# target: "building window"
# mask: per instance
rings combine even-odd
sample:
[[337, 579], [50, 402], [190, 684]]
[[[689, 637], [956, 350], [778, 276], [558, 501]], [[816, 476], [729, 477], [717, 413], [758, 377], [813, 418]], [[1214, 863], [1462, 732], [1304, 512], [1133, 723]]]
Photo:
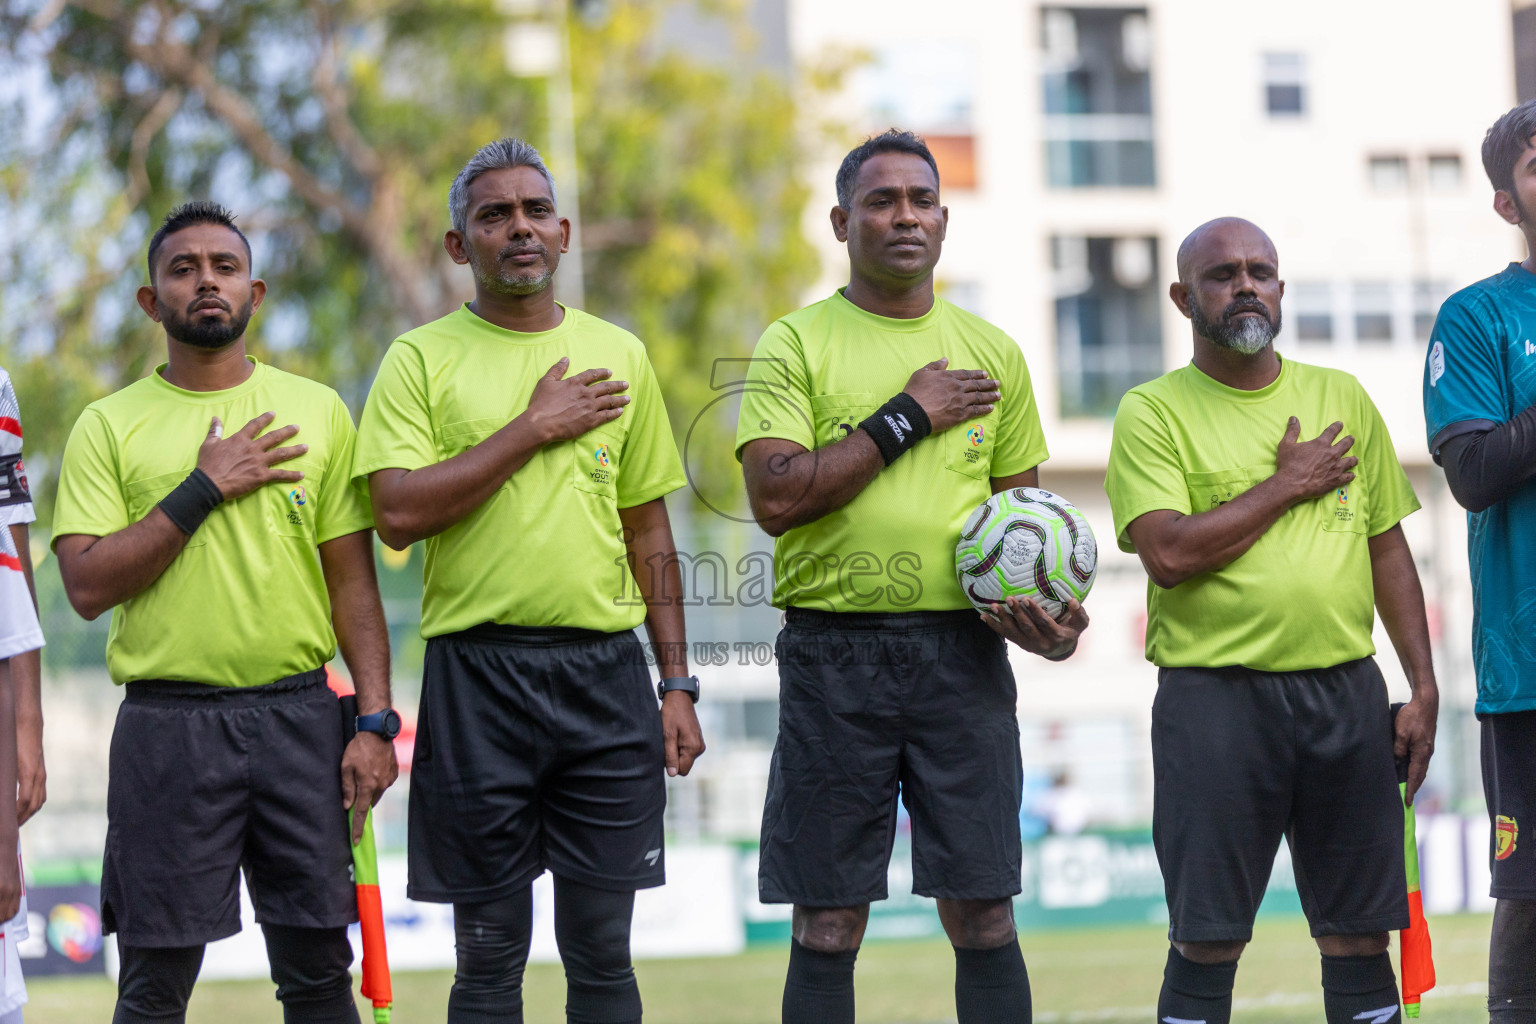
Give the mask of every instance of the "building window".
[[1297, 53], [1272, 53], [1264, 55], [1264, 79], [1266, 111], [1271, 117], [1296, 117], [1306, 114], [1305, 56]]
[[1452, 292], [1450, 285], [1442, 281], [1415, 281], [1413, 287], [1413, 323], [1415, 339], [1420, 342], [1428, 342], [1441, 304]]
[[1327, 343], [1334, 339], [1334, 326], [1333, 303], [1331, 287], [1325, 283], [1298, 283], [1287, 290], [1286, 297], [1291, 308], [1297, 339], [1302, 342]]
[[974, 121], [975, 77], [978, 60], [971, 46], [961, 41], [930, 41], [895, 43], [879, 50], [871, 63], [860, 69], [850, 80], [849, 89], [864, 109], [864, 128], [875, 133], [895, 124], [923, 135], [936, 162], [942, 187], [946, 191], [979, 188], [976, 131]]
[[1356, 342], [1391, 342], [1393, 335], [1393, 307], [1391, 286], [1385, 282], [1359, 282], [1353, 285], [1352, 293]]
[[1536, 97], [1536, 7], [1516, 3], [1513, 13], [1513, 36], [1515, 61], [1516, 97], [1518, 102], [1525, 102]]
[[978, 316], [984, 316], [982, 304], [982, 285], [976, 281], [959, 281], [940, 279], [937, 283], [937, 291], [947, 301]]
[[1157, 239], [1148, 237], [1111, 238], [1107, 237], [1058, 236], [1051, 239], [1061, 411], [1062, 416], [1111, 416], [1125, 391], [1162, 373], [1162, 347], [1157, 267]]
[[1430, 190], [1447, 192], [1459, 190], [1462, 184], [1462, 165], [1460, 156], [1453, 154], [1431, 154], [1427, 161], [1427, 178]]
[[1041, 36], [1045, 115], [1044, 120], [1048, 181], [1052, 187], [1149, 187], [1155, 184], [1153, 129], [1150, 84], [1150, 30], [1145, 9], [1043, 7]]
[[1392, 155], [1369, 157], [1368, 166], [1369, 178], [1372, 189], [1379, 192], [1394, 192], [1406, 189], [1409, 171], [1407, 158], [1403, 156]]

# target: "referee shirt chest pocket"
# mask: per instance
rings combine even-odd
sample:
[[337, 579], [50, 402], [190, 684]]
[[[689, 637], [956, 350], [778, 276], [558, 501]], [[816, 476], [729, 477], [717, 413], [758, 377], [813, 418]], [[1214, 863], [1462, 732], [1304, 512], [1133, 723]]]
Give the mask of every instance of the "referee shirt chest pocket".
[[1274, 465], [1237, 468], [1215, 471], [1186, 473], [1185, 478], [1192, 515], [1206, 512], [1230, 501], [1273, 473], [1275, 469]]
[[814, 423], [816, 447], [823, 448], [835, 443], [853, 432], [862, 420], [868, 417], [876, 408], [874, 393], [833, 393], [811, 397], [811, 410]]
[[992, 453], [995, 446], [994, 430], [996, 418], [993, 413], [979, 419], [963, 422], [942, 433], [935, 439], [944, 446], [945, 464], [947, 469], [972, 478], [985, 479], [991, 476]]
[[1369, 493], [1357, 465], [1355, 479], [1318, 499], [1321, 510], [1321, 525], [1323, 530], [1329, 532], [1362, 534], [1366, 532]]
[[437, 432], [437, 445], [440, 457], [445, 460], [456, 456], [473, 447], [507, 424], [508, 419], [486, 418], [459, 421], [447, 424]]
[[[174, 490], [192, 471], [187, 469], [145, 478], [128, 483], [124, 489], [124, 493], [131, 523], [135, 523], [147, 516], [167, 494]], [[207, 531], [199, 529], [189, 537], [185, 547], [190, 548], [201, 546], [207, 542]]]
[[270, 531], [280, 537], [314, 543], [316, 536], [317, 497], [323, 484], [324, 466], [297, 458], [273, 468], [303, 472], [303, 479], [295, 482], [275, 482], [263, 485], [256, 493], [263, 497]]
[[572, 485], [579, 490], [616, 500], [616, 484], [624, 441], [624, 433], [616, 428], [606, 426], [592, 429], [571, 442]]

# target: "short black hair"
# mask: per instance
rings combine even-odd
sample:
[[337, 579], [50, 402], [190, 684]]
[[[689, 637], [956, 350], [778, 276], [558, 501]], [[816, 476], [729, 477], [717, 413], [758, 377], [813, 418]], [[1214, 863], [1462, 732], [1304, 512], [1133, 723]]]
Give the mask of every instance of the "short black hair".
[[1529, 100], [1515, 107], [1499, 118], [1488, 131], [1482, 144], [1481, 155], [1485, 171], [1494, 189], [1514, 194], [1514, 166], [1536, 135], [1536, 100]]
[[174, 233], [196, 224], [216, 224], [232, 230], [242, 241], [249, 263], [251, 256], [251, 248], [247, 238], [234, 222], [234, 215], [220, 204], [210, 201], [192, 201], [179, 205], [170, 211], [152, 238], [148, 249], [147, 262], [150, 279], [154, 281], [155, 259], [166, 237]]
[[836, 175], [836, 189], [838, 205], [844, 209], [851, 209], [854, 184], [862, 164], [872, 157], [887, 152], [907, 153], [921, 157], [932, 169], [937, 183], [939, 172], [935, 159], [923, 139], [912, 132], [892, 128], [881, 134], [870, 137], [846, 155]]

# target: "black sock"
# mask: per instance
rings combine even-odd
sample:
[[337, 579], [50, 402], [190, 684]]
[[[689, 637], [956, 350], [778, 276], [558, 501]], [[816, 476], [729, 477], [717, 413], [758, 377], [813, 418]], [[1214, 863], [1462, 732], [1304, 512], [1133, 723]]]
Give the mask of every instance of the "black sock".
[[446, 1019], [449, 1024], [523, 1024], [522, 982], [532, 934], [531, 886], [527, 886], [492, 901], [454, 904], [457, 969], [448, 1000]]
[[782, 1024], [854, 1024], [854, 989], [853, 978], [857, 949], [838, 953], [824, 953], [813, 950], [792, 939], [791, 951], [782, 1004]]
[[1210, 964], [1197, 963], [1182, 956], [1176, 948], [1170, 947], [1157, 1009], [1158, 1020], [1163, 1024], [1230, 1024], [1232, 996], [1238, 962], [1234, 960]]
[[204, 945], [174, 948], [144, 948], [119, 943], [119, 960], [118, 997], [112, 1024], [184, 1024], [187, 1004], [204, 957]]
[[354, 958], [346, 927], [308, 928], [262, 924], [272, 978], [277, 987], [277, 998], [282, 1003], [284, 1024], [360, 1024], [352, 992], [353, 980], [349, 970]]
[[1496, 903], [1490, 942], [1489, 975], [1489, 1011], [1493, 1021], [1520, 1024], [1536, 1018], [1536, 901], [1499, 898]]
[[1032, 1017], [1030, 985], [1024, 960], [1016, 939], [1003, 946], [984, 950], [955, 948], [956, 965], [955, 988], [958, 1024], [1030, 1024]]
[[1373, 956], [1337, 957], [1322, 955], [1322, 979], [1327, 1024], [1390, 1024], [1401, 1021], [1396, 978], [1387, 951]]
[[556, 939], [567, 979], [567, 1024], [641, 1024], [642, 1005], [631, 961], [630, 944], [634, 891], [615, 892], [587, 886], [557, 875], [554, 881]]

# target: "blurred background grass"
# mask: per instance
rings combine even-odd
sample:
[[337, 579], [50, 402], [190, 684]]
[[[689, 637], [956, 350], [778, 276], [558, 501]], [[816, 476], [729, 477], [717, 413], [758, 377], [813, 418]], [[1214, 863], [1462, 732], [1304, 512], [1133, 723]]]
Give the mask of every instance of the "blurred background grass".
[[[1078, 1021], [1143, 1021], [1153, 1016], [1167, 945], [1163, 927], [1149, 925], [1026, 934], [1020, 938], [1033, 985], [1036, 1024]], [[637, 962], [647, 1024], [777, 1024], [788, 947], [757, 950], [729, 958]], [[935, 1024], [953, 1021], [953, 957], [946, 943], [925, 941], [870, 943], [861, 951], [856, 977], [859, 1020], [867, 1024]], [[1297, 1022], [1323, 1019], [1317, 949], [1300, 918], [1261, 922], [1237, 976], [1234, 1018], [1246, 1022]], [[1486, 952], [1490, 918], [1485, 915], [1455, 915], [1431, 919], [1440, 986], [1425, 997], [1423, 1017], [1427, 1024], [1481, 1024], [1486, 1021]], [[42, 979], [29, 984], [28, 1024], [78, 1024], [111, 1019], [114, 987], [107, 979]], [[254, 1024], [282, 1019], [269, 982], [206, 982], [195, 989], [187, 1024]], [[396, 1024], [442, 1021], [452, 972], [396, 973]], [[558, 964], [530, 964], [525, 981], [525, 1019], [531, 1024], [564, 1021], [564, 980]]]

